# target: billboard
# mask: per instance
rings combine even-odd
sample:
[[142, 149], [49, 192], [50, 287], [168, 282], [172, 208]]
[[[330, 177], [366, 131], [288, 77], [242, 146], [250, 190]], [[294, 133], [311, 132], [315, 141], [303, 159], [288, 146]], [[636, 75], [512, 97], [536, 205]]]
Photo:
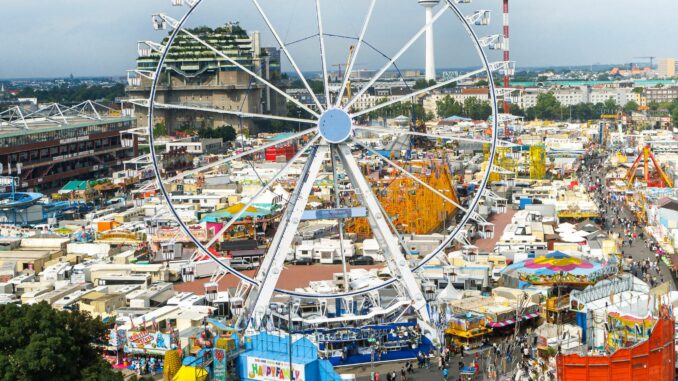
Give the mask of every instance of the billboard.
[[214, 348], [213, 350], [214, 366], [214, 380], [221, 381], [227, 381], [227, 358], [225, 349]]
[[135, 352], [148, 350], [151, 351], [164, 351], [170, 349], [172, 342], [171, 335], [158, 332], [136, 331], [127, 331], [126, 338], [126, 350]]
[[[290, 372], [289, 362], [279, 361], [253, 357], [247, 357], [247, 378], [254, 380], [265, 381], [269, 381], [290, 380], [289, 372]], [[298, 381], [305, 381], [305, 365], [293, 363], [293, 380]]]

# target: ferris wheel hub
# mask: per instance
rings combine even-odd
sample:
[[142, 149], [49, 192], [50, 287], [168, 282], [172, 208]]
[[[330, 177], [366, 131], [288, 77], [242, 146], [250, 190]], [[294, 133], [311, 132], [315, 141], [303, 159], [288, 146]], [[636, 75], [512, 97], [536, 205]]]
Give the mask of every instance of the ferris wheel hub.
[[346, 141], [351, 135], [353, 128], [353, 124], [351, 118], [347, 112], [341, 109], [336, 108], [332, 108], [325, 111], [321, 116], [318, 122], [319, 133], [326, 142], [333, 144], [337, 144]]

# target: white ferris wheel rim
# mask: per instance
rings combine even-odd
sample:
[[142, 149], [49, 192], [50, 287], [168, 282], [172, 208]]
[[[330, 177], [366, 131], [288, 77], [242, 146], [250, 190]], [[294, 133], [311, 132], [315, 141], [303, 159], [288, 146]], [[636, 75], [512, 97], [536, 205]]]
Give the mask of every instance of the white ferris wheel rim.
[[[160, 58], [153, 76], [148, 102], [148, 113], [147, 117], [150, 155], [158, 187], [172, 215], [181, 229], [202, 254], [206, 255], [216, 263], [224, 270], [252, 286], [259, 287], [260, 282], [244, 274], [225, 263], [218, 257], [211, 253], [207, 247], [194, 236], [189, 227], [182, 219], [172, 203], [171, 197], [164, 185], [157, 159], [153, 131], [154, 112], [156, 105], [155, 99], [158, 81], [168, 53], [177, 35], [181, 32], [187, 33], [183, 26], [203, 0], [196, 0], [189, 4], [189, 10], [173, 26], [167, 44], [160, 54]], [[471, 40], [483, 66], [479, 71], [485, 71], [488, 77], [488, 86], [490, 91], [492, 115], [492, 139], [483, 142], [490, 145], [489, 161], [480, 184], [466, 212], [450, 234], [443, 240], [441, 244], [419, 261], [411, 270], [413, 272], [425, 265], [452, 243], [466, 223], [471, 219], [487, 185], [493, 167], [498, 139], [498, 127], [499, 123], [496, 87], [494, 81], [493, 70], [478, 36], [469, 21], [459, 9], [453, 0], [443, 0], [447, 3], [442, 9], [450, 9], [462, 23]], [[311, 293], [275, 288], [276, 292], [295, 297], [313, 299], [333, 299], [361, 295], [387, 287], [399, 281], [392, 277], [369, 287], [338, 293]], [[346, 110], [365, 91], [361, 91], [352, 98], [343, 110]], [[323, 78], [327, 81], [327, 69], [324, 60], [324, 52], [320, 51], [323, 58]], [[317, 127], [296, 135], [303, 135], [313, 132], [319, 132]], [[453, 81], [449, 81], [427, 89], [431, 91]], [[336, 106], [332, 107], [328, 96], [326, 108], [337, 110]], [[320, 121], [322, 117], [308, 108], [308, 111]], [[358, 116], [362, 114], [362, 110], [358, 115], [348, 114], [352, 121]], [[374, 0], [368, 12], [368, 18], [371, 16]], [[359, 42], [361, 42], [366, 28], [365, 23]], [[374, 76], [372, 84], [379, 78], [382, 73]], [[390, 67], [396, 59], [386, 65]], [[280, 50], [286, 50], [283, 43]], [[342, 93], [345, 88], [345, 81], [342, 86]], [[370, 86], [364, 86], [362, 90], [366, 90]], [[295, 70], [300, 71], [294, 62]], [[317, 105], [322, 107], [316, 98]], [[324, 89], [329, 90], [326, 83]], [[325, 50], [323, 45], [320, 50]], [[275, 90], [275, 86], [269, 86]], [[322, 135], [318, 133], [316, 137]], [[308, 86], [303, 78], [304, 83]]]

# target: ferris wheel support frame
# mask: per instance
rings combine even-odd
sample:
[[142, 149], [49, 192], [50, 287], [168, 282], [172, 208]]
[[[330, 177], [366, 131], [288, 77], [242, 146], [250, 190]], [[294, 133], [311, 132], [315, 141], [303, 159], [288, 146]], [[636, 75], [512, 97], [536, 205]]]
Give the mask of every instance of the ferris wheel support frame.
[[[158, 18], [162, 21], [162, 26], [169, 25], [173, 28], [166, 47], [162, 52], [158, 66], [155, 71], [149, 99], [149, 111], [148, 115], [149, 137], [153, 161], [153, 167], [158, 177], [158, 186], [163, 196], [168, 202], [168, 206], [181, 228], [198, 248], [223, 268], [251, 286], [260, 287], [260, 282], [236, 271], [213, 255], [200, 241], [195, 238], [188, 227], [181, 219], [178, 213], [171, 203], [171, 199], [162, 182], [155, 152], [152, 132], [154, 103], [157, 86], [157, 79], [162, 70], [168, 51], [177, 35], [182, 32], [188, 35], [234, 65], [275, 91], [280, 93], [294, 103], [310, 112], [315, 117], [322, 119], [319, 115], [295, 99], [290, 100], [288, 95], [278, 88], [188, 31], [183, 28], [184, 23], [203, 0], [196, 0], [191, 2], [189, 11], [178, 21], [162, 14], [154, 16], [154, 23], [158, 25]], [[488, 167], [492, 166], [497, 143], [498, 116], [496, 91], [492, 73], [499, 68], [498, 64], [489, 62], [477, 35], [471, 26], [468, 20], [451, 0], [446, 0], [446, 8], [450, 8], [461, 21], [472, 40], [489, 78], [489, 84], [493, 117], [492, 124], [492, 140], [487, 142], [491, 145], [491, 152]], [[357, 290], [328, 294], [301, 292], [279, 289], [275, 288], [271, 290], [295, 297], [319, 299], [340, 298], [361, 295], [367, 295], [385, 287], [396, 284], [402, 279], [392, 278], [373, 285]], [[457, 236], [465, 223], [472, 217], [472, 213], [467, 213], [451, 233], [437, 248], [420, 260], [418, 264], [409, 270], [415, 271], [423, 266], [434, 257], [441, 253]], [[425, 30], [432, 23], [442, 14], [442, 9], [431, 22], [424, 26], [379, 72], [371, 79], [371, 83], [375, 82], [389, 66], [393, 64], [404, 51], [408, 49]], [[482, 197], [482, 190], [487, 184], [491, 171], [487, 170], [479, 186], [479, 190], [470, 203], [468, 210], [473, 211]], [[360, 95], [357, 95], [340, 109], [346, 112]], [[437, 86], [431, 86], [421, 92], [431, 91]], [[319, 131], [319, 127], [305, 132]], [[258, 151], [264, 148], [260, 147], [249, 151]], [[230, 159], [234, 159], [240, 155], [233, 155]], [[350, 150], [345, 146], [349, 154]], [[365, 86], [362, 90], [367, 91]]]
[[315, 181], [323, 163], [323, 159], [329, 150], [329, 146], [322, 145], [311, 149], [307, 162], [293, 193], [267, 252], [256, 275], [255, 280], [259, 283], [259, 287], [250, 289], [245, 302], [245, 313], [240, 316], [247, 315], [250, 319], [247, 325], [248, 327], [254, 319], [255, 326], [259, 324], [265, 315], [283, 267], [287, 252], [285, 248], [290, 247], [293, 240], [302, 215], [305, 209]]

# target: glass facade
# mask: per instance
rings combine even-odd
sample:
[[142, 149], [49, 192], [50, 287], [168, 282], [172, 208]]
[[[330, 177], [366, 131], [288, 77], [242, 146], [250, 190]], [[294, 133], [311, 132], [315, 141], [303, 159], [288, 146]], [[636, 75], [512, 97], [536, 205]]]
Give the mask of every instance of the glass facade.
[[49, 128], [24, 131], [19, 134], [13, 132], [4, 136], [0, 133], [0, 148], [14, 147], [31, 144], [67, 140], [106, 132], [126, 130], [132, 127], [133, 120], [120, 121], [107, 123], [101, 123], [86, 125], [81, 125], [54, 127]]

